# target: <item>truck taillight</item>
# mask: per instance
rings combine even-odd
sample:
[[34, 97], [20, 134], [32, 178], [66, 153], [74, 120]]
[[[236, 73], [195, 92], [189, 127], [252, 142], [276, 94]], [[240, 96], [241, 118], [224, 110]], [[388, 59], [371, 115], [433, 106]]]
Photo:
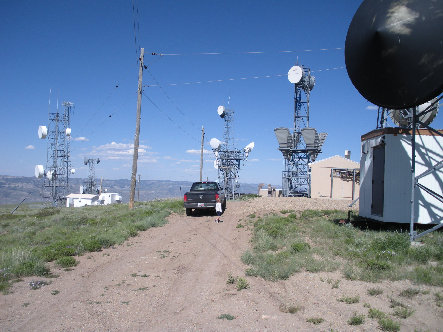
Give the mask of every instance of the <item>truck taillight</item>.
[[219, 194], [215, 194], [215, 200], [217, 201], [219, 198]]
[[184, 198], [184, 202], [188, 201], [187, 200], [187, 195], [185, 193]]

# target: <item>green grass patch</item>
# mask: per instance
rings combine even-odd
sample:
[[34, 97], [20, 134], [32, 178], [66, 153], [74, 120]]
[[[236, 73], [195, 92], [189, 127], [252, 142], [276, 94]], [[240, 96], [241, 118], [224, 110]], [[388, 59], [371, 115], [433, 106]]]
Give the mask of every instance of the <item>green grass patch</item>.
[[234, 284], [236, 280], [236, 278], [230, 273], [229, 272], [227, 280], [227, 284]]
[[310, 317], [312, 318], [308, 318], [306, 321], [315, 325], [322, 324], [320, 323], [324, 322], [324, 319], [320, 317]]
[[438, 307], [442, 307], [443, 305], [443, 294], [442, 296], [439, 292], [434, 294], [434, 300], [436, 304]]
[[386, 313], [385, 313], [382, 311], [374, 308], [370, 308], [368, 312], [368, 317], [372, 319], [376, 319], [378, 320], [387, 317]]
[[415, 288], [409, 288], [400, 292], [399, 296], [408, 298], [412, 298], [420, 294], [420, 290]]
[[23, 206], [12, 215], [4, 207], [0, 209], [0, 291], [7, 292], [12, 281], [18, 278], [26, 276], [49, 276], [50, 272], [45, 263], [55, 261], [62, 264], [73, 264], [73, 256], [101, 250], [123, 242], [129, 238], [148, 228], [161, 226], [166, 223], [166, 217], [172, 212], [183, 213], [183, 204], [181, 200], [163, 200], [154, 202], [138, 203], [133, 210], [129, 210], [127, 205], [90, 206], [79, 208], [57, 208], [51, 207], [40, 209]]
[[237, 279], [237, 291], [238, 291], [249, 288], [249, 284], [246, 279], [240, 277], [238, 278]]
[[363, 324], [365, 320], [365, 316], [361, 314], [354, 313], [350, 318], [348, 321], [348, 324], [351, 325], [359, 325]]
[[407, 307], [396, 307], [394, 310], [394, 311], [393, 315], [400, 318], [405, 319], [411, 316], [414, 312], [415, 311]]
[[283, 210], [276, 214], [269, 215], [252, 220], [253, 227], [252, 248], [242, 255], [243, 262], [248, 265], [247, 274], [262, 277], [268, 280], [285, 279], [300, 271], [319, 272], [340, 270], [347, 279], [374, 282], [385, 280], [396, 280], [407, 279], [415, 283], [439, 286], [443, 286], [443, 232], [434, 232], [423, 238], [420, 246], [410, 246], [408, 232], [399, 226], [397, 230], [382, 223], [366, 223], [356, 217], [349, 224], [341, 225], [337, 221], [348, 218], [345, 211], [326, 210], [322, 211], [306, 210], [301, 213], [289, 213], [290, 211]]
[[64, 268], [72, 267], [77, 265], [78, 263], [78, 262], [74, 257], [70, 256], [64, 256], [66, 257], [62, 257], [56, 260], [56, 264]]
[[394, 299], [395, 298], [390, 298], [390, 306], [391, 308], [400, 307], [406, 308], [407, 306], [401, 302]]
[[344, 297], [337, 299], [337, 301], [346, 303], [347, 304], [352, 304], [359, 303], [360, 299], [359, 296], [356, 296], [352, 297]]
[[235, 316], [228, 314], [222, 314], [220, 315], [216, 318], [221, 319], [231, 320], [235, 319]]
[[375, 296], [380, 295], [384, 292], [383, 291], [381, 288], [370, 288], [369, 290], [368, 288], [367, 294], [371, 296]]
[[290, 305], [286, 306], [288, 305], [281, 304], [279, 308], [279, 309], [281, 312], [294, 314], [301, 310], [303, 308], [300, 306]]
[[400, 323], [397, 322], [388, 317], [383, 317], [385, 318], [381, 318], [378, 320], [379, 328], [383, 331], [395, 332], [400, 331]]

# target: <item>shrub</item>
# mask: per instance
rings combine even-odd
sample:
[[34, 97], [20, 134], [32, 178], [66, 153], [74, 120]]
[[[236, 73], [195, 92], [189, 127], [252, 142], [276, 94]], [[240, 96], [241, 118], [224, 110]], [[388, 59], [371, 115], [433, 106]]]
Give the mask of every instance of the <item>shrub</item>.
[[353, 297], [344, 297], [337, 299], [339, 302], [343, 302], [347, 304], [354, 304], [359, 302], [359, 296], [355, 296]]
[[304, 242], [295, 242], [291, 244], [291, 251], [295, 253], [300, 252], [306, 250], [310, 248], [309, 244]]
[[234, 278], [233, 275], [229, 273], [228, 275], [227, 284], [234, 284], [236, 279], [235, 280], [235, 276]]
[[237, 291], [241, 291], [240, 290], [249, 288], [249, 284], [246, 279], [242, 278], [238, 278], [237, 281]]
[[368, 289], [367, 293], [369, 294], [367, 295], [374, 296], [379, 295], [383, 293], [383, 290], [380, 288], [371, 288], [369, 289]]
[[220, 315], [216, 318], [221, 319], [231, 320], [235, 319], [235, 316], [228, 314], [222, 314]]
[[383, 312], [379, 310], [374, 308], [370, 308], [368, 313], [368, 317], [372, 319], [379, 319], [387, 317], [385, 316], [387, 315]]
[[56, 264], [64, 268], [72, 267], [77, 265], [78, 263], [78, 262], [74, 257], [70, 256], [64, 256], [66, 257], [62, 257], [56, 260]]
[[379, 326], [382, 331], [384, 331], [395, 332], [400, 331], [400, 325], [399, 323], [394, 321], [390, 318], [385, 317], [378, 320]]
[[414, 297], [420, 293], [420, 291], [419, 289], [409, 288], [402, 291], [401, 291], [399, 295], [403, 297], [409, 298], [413, 298]]
[[406, 307], [407, 308], [401, 307], [396, 307], [394, 310], [394, 316], [404, 319], [405, 319], [411, 316], [414, 312], [414, 310], [410, 309]]
[[315, 325], [322, 324], [320, 323], [324, 322], [324, 319], [320, 317], [310, 317], [312, 318], [308, 318], [306, 321]]
[[359, 315], [356, 313], [355, 312], [348, 321], [348, 324], [351, 325], [360, 325], [364, 323], [365, 317], [364, 315]]

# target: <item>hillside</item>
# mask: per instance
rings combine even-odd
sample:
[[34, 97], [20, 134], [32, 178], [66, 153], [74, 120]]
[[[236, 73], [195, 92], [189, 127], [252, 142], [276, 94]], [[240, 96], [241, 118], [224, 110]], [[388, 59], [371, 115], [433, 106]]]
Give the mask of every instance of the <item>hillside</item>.
[[[42, 187], [43, 181], [34, 177], [21, 177], [0, 175], [0, 205], [11, 204], [18, 204], [22, 199], [26, 198], [26, 202], [41, 202], [46, 200], [42, 196]], [[141, 180], [139, 191], [137, 187], [135, 199], [138, 200], [138, 191], [140, 201], [147, 201], [156, 199], [181, 197], [191, 186], [192, 181], [147, 180]], [[130, 180], [126, 179], [119, 179], [117, 180], [103, 180], [103, 189], [107, 189], [108, 192], [116, 192], [122, 195], [123, 202], [129, 202]], [[70, 193], [78, 193], [80, 187], [83, 183], [85, 179], [77, 178], [72, 178], [70, 184]], [[240, 191], [243, 193], [256, 193], [258, 184], [240, 184]], [[101, 180], [97, 180], [98, 185]]]

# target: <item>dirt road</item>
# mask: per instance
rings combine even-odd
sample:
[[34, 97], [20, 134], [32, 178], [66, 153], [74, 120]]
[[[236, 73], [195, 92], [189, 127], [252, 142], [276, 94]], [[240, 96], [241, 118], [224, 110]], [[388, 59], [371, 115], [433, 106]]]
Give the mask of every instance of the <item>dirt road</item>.
[[[331, 273], [300, 273], [287, 280], [278, 282], [268, 282], [263, 279], [245, 276], [246, 267], [241, 261], [240, 256], [249, 246], [250, 232], [245, 228], [237, 228], [238, 221], [246, 218], [250, 213], [262, 214], [285, 209], [326, 208], [346, 209], [349, 202], [324, 200], [288, 199], [265, 198], [252, 201], [228, 203], [228, 208], [222, 217], [223, 223], [215, 223], [213, 216], [188, 217], [181, 215], [173, 215], [165, 226], [148, 230], [117, 247], [79, 257], [80, 264], [71, 271], [53, 269], [59, 277], [48, 280], [52, 283], [37, 290], [30, 290], [29, 281], [43, 279], [34, 277], [15, 284], [11, 295], [0, 295], [0, 330], [5, 331], [308, 331], [316, 330], [325, 331], [332, 329], [342, 331], [377, 330], [377, 321], [366, 318], [365, 323], [357, 327], [348, 325], [347, 321], [354, 312], [367, 313], [364, 303], [370, 304], [386, 312], [390, 312], [387, 296], [411, 286], [408, 282], [386, 282], [376, 285], [386, 290], [382, 298], [367, 295], [367, 288], [373, 288], [374, 284], [344, 280], [339, 272]], [[415, 315], [402, 322], [402, 330], [426, 330], [437, 331], [442, 325], [442, 310], [438, 311], [432, 303], [433, 291], [414, 300]], [[229, 274], [246, 278], [250, 287], [237, 292], [236, 285], [227, 284]], [[341, 296], [360, 294], [360, 302], [351, 306], [336, 300]], [[282, 308], [296, 305], [302, 309], [292, 315]], [[325, 322], [315, 325], [306, 321], [313, 317], [321, 317]], [[340, 280], [340, 288], [333, 289], [328, 280]], [[217, 318], [225, 313], [236, 317], [231, 320]]]

